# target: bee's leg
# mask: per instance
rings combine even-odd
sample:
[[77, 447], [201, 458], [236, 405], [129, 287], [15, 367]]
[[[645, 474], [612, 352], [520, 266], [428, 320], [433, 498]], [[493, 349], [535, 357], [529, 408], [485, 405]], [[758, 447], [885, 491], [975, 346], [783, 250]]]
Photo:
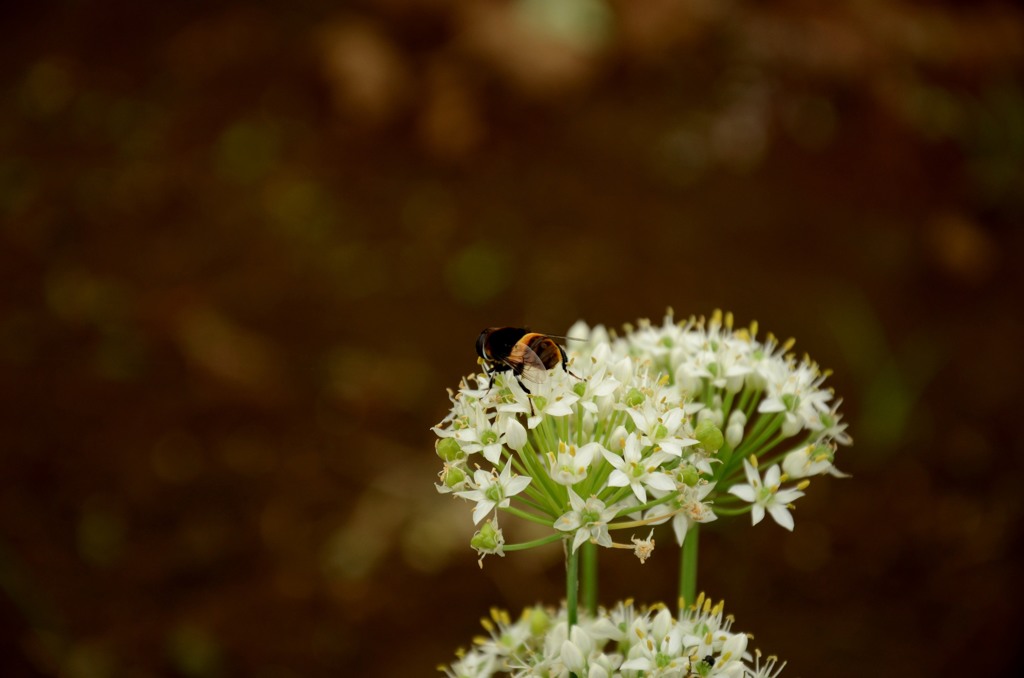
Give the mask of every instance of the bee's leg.
[[514, 373], [515, 378], [517, 382], [526, 395], [530, 395], [531, 391], [525, 386], [520, 378], [519, 374]]
[[521, 375], [524, 368], [520, 365], [512, 365], [510, 370], [519, 385], [524, 392], [528, 395], [532, 392], [524, 385], [521, 379]]
[[577, 379], [582, 379], [577, 375], [567, 369], [568, 361], [567, 355], [564, 349], [560, 346], [558, 346], [561, 356], [561, 364], [565, 372]]

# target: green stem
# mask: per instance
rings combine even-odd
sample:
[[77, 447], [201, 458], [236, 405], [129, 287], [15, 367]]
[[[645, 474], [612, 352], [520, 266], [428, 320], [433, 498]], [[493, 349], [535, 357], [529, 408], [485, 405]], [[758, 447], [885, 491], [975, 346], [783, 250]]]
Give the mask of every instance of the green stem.
[[499, 510], [512, 514], [525, 520], [549, 527], [553, 527], [553, 521], [530, 513], [522, 510], [510, 505], [506, 507], [499, 507]]
[[716, 503], [714, 510], [716, 514], [721, 515], [733, 516], [742, 515], [751, 511], [753, 505], [748, 503], [745, 507], [739, 508], [726, 508]]
[[[606, 506], [611, 506], [625, 498], [625, 497], [633, 494], [631, 486], [627, 485], [628, 486], [615, 488], [611, 486], [605, 486], [604, 496], [600, 498], [605, 502]], [[632, 512], [633, 510], [628, 511]]]
[[682, 548], [679, 597], [680, 613], [696, 601], [696, 594], [698, 547], [698, 523], [691, 523], [685, 536]]
[[780, 431], [773, 439], [763, 444], [757, 448], [744, 455], [748, 457], [752, 454], [760, 459], [766, 454], [771, 451], [781, 442], [789, 438], [789, 436]]
[[[669, 494], [661, 498], [653, 500], [641, 505], [629, 507], [622, 509], [614, 516], [613, 520], [624, 516], [633, 513], [645, 511], [656, 506], [663, 504], [678, 498], [679, 494]], [[609, 529], [619, 529], [615, 523], [609, 523]]]
[[[761, 444], [772, 433], [780, 427], [785, 413], [764, 413], [758, 416], [749, 433], [745, 435], [743, 441], [736, 447], [736, 452], [746, 456], [748, 450]], [[763, 433], [768, 429], [767, 434]]]
[[579, 572], [579, 557], [578, 550], [573, 550], [567, 538], [564, 543], [567, 551], [566, 558], [566, 599], [568, 627], [567, 631], [571, 631], [572, 627], [577, 624], [578, 616], [578, 594]]
[[596, 618], [597, 613], [598, 581], [598, 552], [596, 543], [587, 542], [581, 546], [582, 552], [582, 570], [583, 600], [585, 609], [592, 618]]
[[[526, 498], [521, 494], [516, 496], [517, 501], [534, 510], [539, 512], [549, 514], [552, 518], [556, 518], [559, 516], [553, 513], [550, 508], [547, 508], [539, 503]], [[530, 487], [527, 487], [523, 494], [527, 494], [534, 499], [541, 495], [535, 492], [531, 493], [529, 491]]]
[[531, 443], [527, 443], [519, 453], [530, 472], [531, 477], [538, 481], [543, 491], [552, 515], [560, 515], [563, 509], [563, 502], [557, 489], [544, 467], [544, 462], [539, 456]]
[[583, 423], [584, 409], [581, 407], [576, 407], [575, 422], [574, 428], [575, 432], [575, 442], [577, 447], [581, 447], [584, 443], [584, 436]]
[[748, 457], [750, 448], [758, 449], [773, 434], [780, 428], [784, 420], [785, 412], [772, 416], [761, 415], [750, 436], [757, 436], [745, 438], [735, 450], [728, 462], [720, 466], [715, 475], [716, 480], [728, 477], [729, 473], [740, 464], [742, 460]]
[[718, 458], [721, 462], [723, 467], [729, 466], [734, 454], [734, 449], [730, 446], [728, 442], [725, 442], [716, 454]]
[[564, 540], [564, 535], [560, 533], [556, 533], [548, 536], [527, 542], [503, 545], [503, 551], [514, 551], [525, 550], [548, 544], [560, 540]]
[[750, 399], [744, 407], [744, 412], [748, 421], [752, 418], [754, 412], [760, 401], [761, 390], [752, 390]]
[[729, 422], [729, 418], [736, 391], [727, 391], [722, 406], [723, 426], [727, 426]]
[[506, 458], [507, 462], [511, 462], [515, 471], [521, 475], [527, 475], [529, 474], [522, 462], [516, 457], [514, 452], [503, 447], [503, 456]]

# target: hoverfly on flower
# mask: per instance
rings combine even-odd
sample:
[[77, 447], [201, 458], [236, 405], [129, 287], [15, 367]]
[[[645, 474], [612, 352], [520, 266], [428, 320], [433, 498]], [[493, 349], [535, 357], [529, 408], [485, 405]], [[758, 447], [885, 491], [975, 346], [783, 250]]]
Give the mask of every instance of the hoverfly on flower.
[[552, 336], [530, 331], [526, 328], [506, 327], [485, 328], [478, 337], [476, 348], [492, 386], [495, 374], [510, 371], [525, 393], [532, 393], [523, 383], [523, 379], [539, 384], [545, 380], [547, 371], [560, 365], [568, 373], [568, 358], [565, 350]]

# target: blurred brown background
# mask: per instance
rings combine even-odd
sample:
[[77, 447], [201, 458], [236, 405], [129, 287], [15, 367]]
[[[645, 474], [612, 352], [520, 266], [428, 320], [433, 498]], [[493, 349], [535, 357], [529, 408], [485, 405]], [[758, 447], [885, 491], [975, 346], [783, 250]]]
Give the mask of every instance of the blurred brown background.
[[[1024, 252], [1024, 13], [1001, 2], [720, 2], [713, 0], [383, 0], [298, 2], [82, 2], [5, 4], [0, 21], [0, 451], [0, 673], [5, 676], [427, 676], [475, 634], [488, 607], [558, 602], [563, 581], [558, 547], [475, 563], [469, 505], [436, 494], [432, 425], [446, 413], [446, 389], [475, 368], [473, 342], [482, 326], [515, 324], [560, 333], [578, 318], [615, 326], [674, 307], [680, 317], [720, 307], [787, 338], [830, 369], [856, 444], [838, 460], [852, 480], [816, 480], [796, 511], [796, 532], [738, 521], [703, 533], [700, 587], [726, 603], [760, 648], [789, 660], [786, 676], [1008, 675], [1021, 666], [1022, 438], [1015, 426], [1024, 373], [1021, 257]], [[677, 558], [666, 531], [646, 566], [615, 552], [604, 557], [602, 599], [672, 600]]]

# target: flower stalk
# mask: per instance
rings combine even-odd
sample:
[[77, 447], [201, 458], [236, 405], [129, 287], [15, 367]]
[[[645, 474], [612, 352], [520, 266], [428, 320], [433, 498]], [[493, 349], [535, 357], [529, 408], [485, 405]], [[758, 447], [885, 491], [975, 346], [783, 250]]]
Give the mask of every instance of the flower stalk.
[[578, 616], [579, 565], [579, 550], [568, 547], [568, 543], [566, 543], [566, 595], [567, 621], [570, 631], [573, 626], [577, 624]]
[[681, 614], [688, 606], [695, 604], [697, 597], [697, 578], [698, 558], [699, 524], [695, 523], [689, 527], [685, 536], [681, 550], [679, 590], [679, 610]]
[[588, 542], [581, 547], [582, 555], [582, 581], [584, 610], [592, 617], [596, 616], [597, 612], [598, 588], [598, 553], [596, 544]]

